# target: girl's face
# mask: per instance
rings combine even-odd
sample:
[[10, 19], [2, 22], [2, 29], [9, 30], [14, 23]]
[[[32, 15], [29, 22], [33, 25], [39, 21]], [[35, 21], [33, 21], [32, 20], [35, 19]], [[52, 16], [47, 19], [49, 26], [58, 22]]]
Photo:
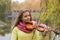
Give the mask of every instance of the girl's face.
[[25, 12], [24, 14], [23, 12], [22, 21], [25, 22], [30, 22], [30, 17], [31, 19], [30, 14], [29, 12]]

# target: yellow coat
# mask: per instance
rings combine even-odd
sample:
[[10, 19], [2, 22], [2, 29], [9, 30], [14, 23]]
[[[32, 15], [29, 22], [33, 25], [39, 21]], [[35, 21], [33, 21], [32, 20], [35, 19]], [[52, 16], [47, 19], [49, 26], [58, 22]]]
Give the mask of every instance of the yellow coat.
[[[16, 27], [15, 27], [12, 32], [11, 39], [12, 40], [32, 40], [32, 36], [33, 38], [33, 40], [40, 40], [41, 36], [39, 37], [36, 33], [35, 31], [35, 35], [34, 33], [34, 29], [31, 33], [26, 33], [20, 30]], [[34, 38], [33, 35], [34, 34]]]

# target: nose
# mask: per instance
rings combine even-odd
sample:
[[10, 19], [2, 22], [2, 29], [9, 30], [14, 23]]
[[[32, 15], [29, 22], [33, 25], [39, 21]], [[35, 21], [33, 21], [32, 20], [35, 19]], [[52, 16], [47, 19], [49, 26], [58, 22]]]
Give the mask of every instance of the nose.
[[26, 17], [29, 19], [30, 19], [30, 16]]

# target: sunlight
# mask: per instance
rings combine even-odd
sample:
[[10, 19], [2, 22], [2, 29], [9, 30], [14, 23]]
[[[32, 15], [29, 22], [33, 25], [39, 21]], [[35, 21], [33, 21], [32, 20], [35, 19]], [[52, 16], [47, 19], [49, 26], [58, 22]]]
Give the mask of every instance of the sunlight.
[[12, 0], [12, 2], [16, 2], [16, 1], [20, 3], [22, 3], [26, 1], [24, 0]]

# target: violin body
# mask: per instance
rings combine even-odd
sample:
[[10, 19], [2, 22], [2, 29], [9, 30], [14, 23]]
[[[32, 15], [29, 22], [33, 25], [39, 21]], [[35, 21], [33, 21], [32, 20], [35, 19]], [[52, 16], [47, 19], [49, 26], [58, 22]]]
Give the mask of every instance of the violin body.
[[27, 22], [26, 24], [26, 28], [30, 30], [33, 30], [33, 26], [32, 28], [33, 23], [31, 22]]
[[39, 25], [37, 26], [39, 27], [34, 27], [33, 24], [33, 22], [27, 22], [26, 24], [26, 28], [30, 30], [36, 29], [41, 32], [45, 31], [44, 30], [44, 28]]

